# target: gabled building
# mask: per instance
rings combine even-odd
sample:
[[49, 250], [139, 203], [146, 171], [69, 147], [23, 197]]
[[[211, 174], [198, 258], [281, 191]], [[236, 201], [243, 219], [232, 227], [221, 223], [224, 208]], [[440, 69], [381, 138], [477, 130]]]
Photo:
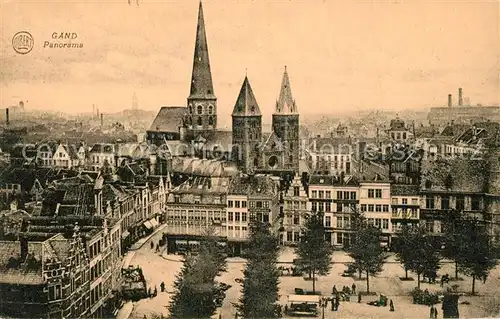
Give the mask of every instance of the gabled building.
[[284, 192], [283, 197], [283, 206], [284, 210], [283, 225], [283, 238], [282, 243], [286, 245], [296, 245], [300, 240], [301, 228], [310, 212], [308, 202], [308, 193], [300, 177], [297, 174]]

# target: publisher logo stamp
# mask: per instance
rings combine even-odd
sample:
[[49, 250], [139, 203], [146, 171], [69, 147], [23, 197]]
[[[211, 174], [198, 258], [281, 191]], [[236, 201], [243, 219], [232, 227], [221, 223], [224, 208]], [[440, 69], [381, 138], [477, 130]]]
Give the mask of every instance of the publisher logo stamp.
[[15, 34], [12, 39], [12, 44], [14, 51], [20, 54], [26, 54], [30, 52], [33, 48], [34, 44], [34, 39], [32, 35], [28, 32], [26, 31], [22, 31]]

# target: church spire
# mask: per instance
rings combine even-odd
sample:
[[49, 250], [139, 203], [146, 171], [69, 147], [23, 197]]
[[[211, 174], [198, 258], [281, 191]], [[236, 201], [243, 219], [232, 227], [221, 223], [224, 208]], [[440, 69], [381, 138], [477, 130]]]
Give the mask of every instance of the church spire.
[[208, 47], [206, 35], [202, 3], [200, 0], [199, 6], [197, 30], [192, 73], [190, 93], [189, 98], [215, 98], [214, 93], [209, 60]]
[[276, 109], [275, 114], [292, 114], [297, 113], [297, 108], [294, 101], [291, 90], [289, 77], [288, 75], [286, 65], [282, 80], [280, 93], [278, 101], [276, 103]]
[[234, 107], [233, 111], [232, 116], [261, 116], [261, 113], [255, 97], [247, 76], [246, 75], [243, 83], [237, 100]]

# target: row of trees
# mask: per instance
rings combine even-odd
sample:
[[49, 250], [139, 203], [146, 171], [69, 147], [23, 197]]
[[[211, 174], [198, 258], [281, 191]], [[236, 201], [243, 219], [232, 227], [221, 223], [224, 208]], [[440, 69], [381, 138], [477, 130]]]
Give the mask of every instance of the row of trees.
[[216, 281], [216, 277], [226, 270], [226, 255], [224, 247], [220, 246], [216, 238], [211, 230], [207, 230], [207, 234], [201, 242], [198, 256], [186, 256], [181, 270], [174, 283], [174, 294], [171, 302], [169, 306], [170, 318], [208, 318], [214, 315], [217, 308], [225, 297], [225, 286]]
[[442, 257], [449, 258], [455, 262], [455, 276], [457, 280], [459, 272], [472, 277], [472, 286], [471, 293], [475, 294], [475, 285], [476, 279], [486, 279], [491, 269], [495, 267], [497, 262], [494, 249], [488, 231], [480, 220], [466, 216], [460, 213], [452, 212], [448, 220], [444, 222], [443, 243], [444, 247], [440, 247], [436, 245], [430, 236], [428, 236], [425, 228], [421, 226], [416, 226], [404, 225], [401, 232], [398, 236], [398, 245], [396, 246], [397, 258], [403, 265], [406, 271], [406, 278], [408, 270], [416, 272], [418, 281], [418, 288], [420, 284], [421, 275], [436, 273], [439, 268], [439, 264]]

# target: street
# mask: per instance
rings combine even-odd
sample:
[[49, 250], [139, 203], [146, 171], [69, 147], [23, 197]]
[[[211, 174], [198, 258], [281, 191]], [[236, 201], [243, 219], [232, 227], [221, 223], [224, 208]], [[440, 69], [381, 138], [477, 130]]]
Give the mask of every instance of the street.
[[[366, 305], [368, 301], [376, 300], [379, 296], [364, 296], [362, 302], [358, 304], [356, 295], [352, 297], [350, 302], [342, 302], [337, 312], [331, 311], [329, 306], [325, 310], [325, 318], [429, 318], [429, 306], [413, 305], [409, 293], [417, 284], [415, 274], [410, 274], [416, 281], [402, 281], [398, 278], [404, 276], [404, 272], [401, 266], [394, 262], [394, 258], [390, 257], [381, 274], [377, 278], [370, 277], [370, 291], [381, 293], [394, 301], [395, 312], [390, 312], [388, 307], [378, 307]], [[182, 266], [181, 257], [176, 255], [161, 255], [150, 248], [149, 240], [140, 249], [136, 250], [129, 264], [142, 267], [148, 286], [152, 290], [157, 287], [159, 293], [156, 297], [141, 300], [134, 305], [130, 318], [143, 319], [145, 315], [150, 319], [152, 314], [168, 314], [167, 307], [170, 301], [173, 284], [176, 274]], [[488, 309], [500, 310], [500, 270], [499, 266], [490, 273], [488, 281], [484, 284], [480, 281], [476, 281], [477, 296], [462, 296], [458, 302], [466, 301], [471, 304], [460, 304], [459, 308], [461, 317], [483, 317], [489, 314]], [[323, 295], [329, 295], [334, 284], [340, 291], [344, 285], [351, 287], [352, 283], [356, 284], [358, 291], [366, 291], [366, 281], [355, 280], [351, 277], [341, 277], [345, 267], [341, 262], [349, 262], [349, 257], [343, 252], [336, 251], [333, 257], [334, 263], [328, 276], [318, 278], [316, 284], [316, 290], [321, 291]], [[223, 273], [218, 280], [233, 286], [227, 292], [223, 305], [219, 312], [222, 318], [235, 318], [235, 309], [232, 304], [237, 302], [241, 294], [241, 285], [234, 280], [243, 277], [244, 259], [238, 258], [229, 258], [227, 272]], [[280, 304], [286, 304], [288, 294], [293, 294], [296, 287], [306, 290], [312, 290], [312, 281], [305, 280], [301, 277], [282, 276], [280, 280]], [[280, 262], [291, 262], [294, 257], [293, 250], [284, 247], [280, 257]], [[472, 281], [468, 279], [456, 282], [452, 281], [450, 285], [458, 283], [460, 291], [469, 293]], [[421, 283], [421, 289], [432, 291], [442, 291], [447, 287], [440, 287], [439, 283], [435, 284]], [[454, 268], [453, 264], [446, 263], [442, 267], [438, 274], [454, 274]], [[162, 281], [166, 283], [167, 293], [160, 293], [160, 285]], [[156, 244], [163, 234], [159, 232], [151, 238]], [[441, 305], [437, 305], [439, 312], [438, 318], [442, 318]]]

